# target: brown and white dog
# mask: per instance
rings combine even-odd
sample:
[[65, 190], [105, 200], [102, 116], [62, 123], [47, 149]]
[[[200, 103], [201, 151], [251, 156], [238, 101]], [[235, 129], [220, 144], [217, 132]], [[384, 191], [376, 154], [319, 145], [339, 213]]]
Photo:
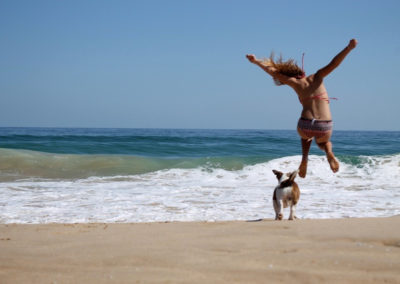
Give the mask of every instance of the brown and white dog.
[[291, 172], [285, 174], [277, 170], [273, 170], [273, 172], [276, 176], [278, 180], [279, 184], [275, 188], [273, 195], [273, 204], [276, 215], [275, 220], [283, 220], [283, 208], [290, 206], [290, 214], [288, 219], [291, 220], [297, 218], [295, 214], [296, 204], [298, 203], [300, 196], [300, 192], [299, 188], [297, 184], [294, 180], [297, 175], [298, 171]]

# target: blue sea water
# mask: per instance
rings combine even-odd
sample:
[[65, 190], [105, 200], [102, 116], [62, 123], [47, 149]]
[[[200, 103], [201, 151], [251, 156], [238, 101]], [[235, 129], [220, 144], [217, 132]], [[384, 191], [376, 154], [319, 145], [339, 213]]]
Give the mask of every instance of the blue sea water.
[[[273, 215], [270, 198], [276, 182], [271, 169], [290, 171], [297, 169], [301, 159], [300, 139], [295, 131], [275, 130], [191, 130], [169, 129], [95, 129], [73, 128], [0, 128], [0, 222], [6, 223], [87, 222], [118, 222], [220, 220], [244, 220], [254, 218], [267, 218]], [[390, 216], [400, 213], [400, 132], [335, 131], [332, 139], [335, 154], [341, 163], [340, 173], [332, 174], [322, 152], [314, 145], [311, 150], [307, 179], [296, 178], [302, 190], [299, 215], [304, 205], [302, 218], [323, 218], [369, 216]], [[320, 196], [318, 192], [324, 192], [325, 196]], [[333, 198], [338, 201], [328, 202]]]

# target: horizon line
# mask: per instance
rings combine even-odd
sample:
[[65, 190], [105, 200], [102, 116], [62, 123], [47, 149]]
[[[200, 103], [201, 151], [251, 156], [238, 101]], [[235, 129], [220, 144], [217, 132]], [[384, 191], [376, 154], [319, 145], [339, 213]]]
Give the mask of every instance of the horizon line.
[[[77, 126], [79, 127], [73, 126], [0, 126], [0, 129], [22, 128], [43, 129], [129, 129], [133, 130], [135, 129], [146, 130], [144, 129], [153, 130], [204, 130], [211, 131], [209, 130], [223, 131], [225, 130], [252, 131], [298, 131], [295, 129], [288, 129], [268, 128], [270, 129], [264, 128], [194, 128], [172, 127], [103, 127]], [[347, 129], [349, 130], [338, 129], [334, 129], [334, 131], [351, 132], [349, 131], [368, 132], [400, 132], [400, 130], [375, 130], [373, 129], [369, 130]]]

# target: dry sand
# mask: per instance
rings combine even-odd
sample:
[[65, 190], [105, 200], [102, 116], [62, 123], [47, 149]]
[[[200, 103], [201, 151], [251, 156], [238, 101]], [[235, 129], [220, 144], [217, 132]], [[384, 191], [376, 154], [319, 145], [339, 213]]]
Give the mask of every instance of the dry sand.
[[266, 220], [258, 222], [222, 222], [210, 223], [200, 222], [186, 223], [92, 224], [0, 225], [0, 283], [277, 283], [400, 283], [400, 216], [386, 218], [278, 221]]

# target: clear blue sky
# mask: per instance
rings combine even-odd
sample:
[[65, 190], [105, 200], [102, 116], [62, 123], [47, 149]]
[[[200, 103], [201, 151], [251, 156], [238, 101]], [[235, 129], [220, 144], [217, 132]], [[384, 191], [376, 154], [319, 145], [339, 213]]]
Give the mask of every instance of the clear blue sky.
[[325, 81], [330, 96], [340, 98], [330, 103], [336, 130], [400, 130], [400, 88], [398, 83], [400, 72], [400, 1], [303, 1], [190, 1], [116, 1], [57, 0], [39, 1], [0, 0], [0, 126], [174, 128], [295, 129], [301, 108], [295, 93], [287, 86], [276, 87], [269, 76], [246, 60], [245, 53], [253, 53], [260, 57], [268, 57], [271, 50], [301, 62], [301, 54], [305, 52], [305, 69], [308, 74], [327, 64], [353, 38], [357, 38], [360, 44]]

